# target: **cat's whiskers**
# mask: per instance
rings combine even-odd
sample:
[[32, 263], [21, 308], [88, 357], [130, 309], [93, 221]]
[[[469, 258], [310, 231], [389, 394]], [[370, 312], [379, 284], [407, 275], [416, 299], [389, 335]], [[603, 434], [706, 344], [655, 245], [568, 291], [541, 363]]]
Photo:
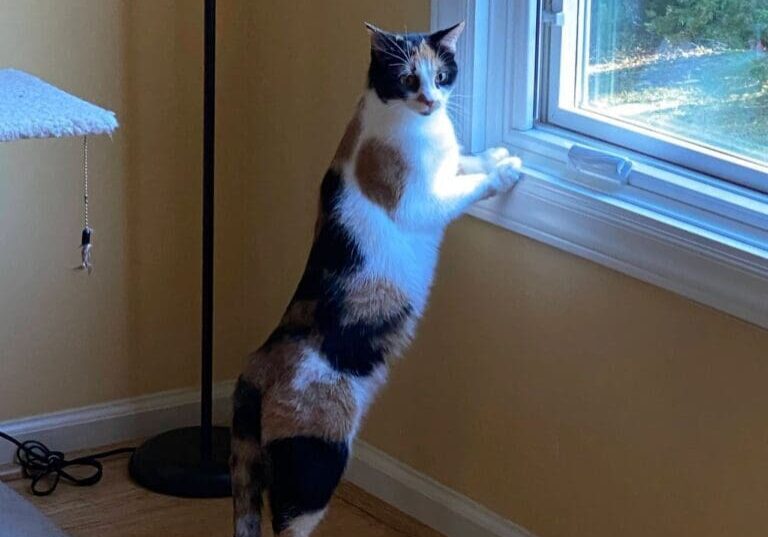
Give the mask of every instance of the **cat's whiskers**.
[[457, 133], [459, 139], [464, 139], [464, 126], [468, 118], [468, 112], [466, 107], [456, 103], [452, 103], [450, 100], [445, 103], [447, 114], [452, 118], [452, 122]]
[[410, 61], [405, 61], [399, 56], [385, 49], [377, 48], [376, 50], [381, 53], [397, 61], [392, 62], [392, 65], [401, 67], [406, 70], [410, 71], [411, 68]]
[[[468, 106], [471, 101], [471, 97], [459, 95], [451, 94], [446, 101], [447, 104], [452, 105], [457, 107], [461, 107]], [[455, 102], [453, 98], [462, 99], [458, 102]]]
[[464, 130], [464, 126], [466, 122], [467, 117], [462, 111], [453, 109], [448, 109], [447, 112], [449, 116], [452, 120], [453, 124], [459, 138], [463, 138]]
[[450, 110], [453, 110], [459, 112], [466, 113], [466, 106], [460, 103], [456, 103], [452, 102], [450, 100], [445, 103], [446, 108]]
[[467, 109], [470, 103], [457, 103], [448, 101], [445, 105], [448, 110], [458, 113], [465, 114], [469, 111]]
[[401, 45], [394, 36], [388, 35], [387, 34], [386, 38], [394, 47], [399, 53], [398, 55], [392, 55], [406, 62], [406, 63], [410, 63], [410, 58], [409, 54]]
[[404, 60], [404, 59], [401, 55], [395, 54], [386, 48], [385, 48], [378, 46], [374, 49], [378, 52], [386, 55], [390, 57], [395, 58], [399, 60]]

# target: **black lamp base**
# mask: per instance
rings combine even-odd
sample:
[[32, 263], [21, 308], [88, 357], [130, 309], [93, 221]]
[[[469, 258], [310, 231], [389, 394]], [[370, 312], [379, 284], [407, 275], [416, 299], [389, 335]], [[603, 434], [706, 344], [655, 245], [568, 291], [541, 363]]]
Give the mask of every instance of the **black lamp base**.
[[213, 427], [213, 447], [211, 460], [202, 462], [200, 451], [200, 427], [187, 427], [166, 432], [150, 439], [137, 449], [130, 460], [130, 474], [135, 481], [142, 486], [153, 491], [174, 496], [194, 498], [209, 498], [226, 497], [231, 495], [231, 485], [228, 460], [230, 452], [230, 433], [227, 427]]

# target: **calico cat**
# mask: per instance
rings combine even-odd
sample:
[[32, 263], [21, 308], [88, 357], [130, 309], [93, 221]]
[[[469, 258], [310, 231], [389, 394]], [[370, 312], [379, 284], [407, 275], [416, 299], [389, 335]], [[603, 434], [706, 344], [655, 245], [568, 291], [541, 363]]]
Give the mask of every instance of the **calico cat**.
[[322, 182], [314, 240], [304, 274], [280, 323], [261, 348], [254, 353], [235, 387], [231, 466], [236, 537], [260, 537], [262, 494], [267, 493], [276, 536], [308, 537], [320, 521], [345, 468], [352, 443], [371, 399], [386, 379], [389, 363], [407, 347], [425, 308], [445, 227], [472, 203], [511, 188], [517, 179], [520, 162], [502, 149], [493, 149], [478, 157], [462, 157], [446, 107], [458, 70], [454, 55], [464, 23], [432, 34], [392, 34], [367, 24], [371, 40], [371, 57], [367, 88]]

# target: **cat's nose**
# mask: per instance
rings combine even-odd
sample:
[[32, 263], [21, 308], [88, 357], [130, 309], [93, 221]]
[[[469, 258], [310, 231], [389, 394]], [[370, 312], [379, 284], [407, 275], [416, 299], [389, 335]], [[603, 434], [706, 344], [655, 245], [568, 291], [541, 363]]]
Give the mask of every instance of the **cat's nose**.
[[421, 103], [425, 104], [428, 108], [432, 109], [436, 101], [433, 99], [431, 99], [422, 93], [418, 96], [417, 100]]

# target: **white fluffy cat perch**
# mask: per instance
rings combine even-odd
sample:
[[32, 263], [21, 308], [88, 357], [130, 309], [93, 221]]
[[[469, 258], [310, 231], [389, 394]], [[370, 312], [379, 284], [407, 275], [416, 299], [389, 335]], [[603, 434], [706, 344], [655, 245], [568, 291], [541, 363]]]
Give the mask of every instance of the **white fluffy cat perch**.
[[31, 75], [15, 69], [0, 69], [0, 142], [6, 142], [20, 139], [82, 136], [105, 134], [112, 134], [118, 125], [114, 112], [104, 109], [73, 96]]
[[91, 272], [91, 230], [88, 220], [88, 168], [87, 135], [112, 134], [119, 125], [114, 112], [99, 107], [65, 92], [27, 73], [13, 69], [0, 69], [0, 143], [23, 139], [40, 138], [54, 138], [78, 136], [83, 138], [84, 225], [81, 236], [81, 264], [78, 268]]

